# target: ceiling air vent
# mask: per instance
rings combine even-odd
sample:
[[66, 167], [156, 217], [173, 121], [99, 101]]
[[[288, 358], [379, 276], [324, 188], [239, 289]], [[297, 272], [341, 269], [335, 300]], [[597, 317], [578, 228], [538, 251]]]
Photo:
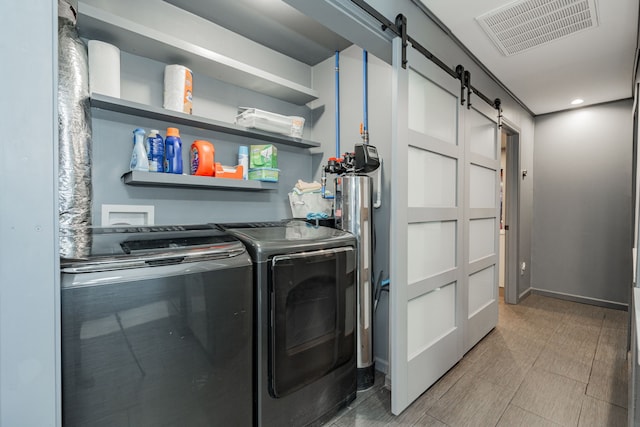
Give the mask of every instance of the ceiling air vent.
[[511, 3], [476, 18], [480, 25], [502, 53], [507, 56], [516, 54], [590, 28], [594, 28], [598, 25], [595, 0], [524, 0]]

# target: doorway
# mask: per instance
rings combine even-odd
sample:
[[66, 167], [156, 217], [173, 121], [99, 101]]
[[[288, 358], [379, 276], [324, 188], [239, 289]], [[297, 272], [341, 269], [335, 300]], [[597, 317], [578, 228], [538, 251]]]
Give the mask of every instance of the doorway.
[[500, 189], [501, 204], [500, 213], [500, 242], [499, 246], [501, 267], [499, 285], [500, 292], [504, 297], [504, 302], [508, 304], [516, 304], [520, 301], [519, 288], [519, 278], [523, 270], [520, 264], [519, 248], [520, 232], [520, 176], [526, 176], [526, 171], [520, 169], [520, 132], [504, 120], [501, 129], [501, 156]]

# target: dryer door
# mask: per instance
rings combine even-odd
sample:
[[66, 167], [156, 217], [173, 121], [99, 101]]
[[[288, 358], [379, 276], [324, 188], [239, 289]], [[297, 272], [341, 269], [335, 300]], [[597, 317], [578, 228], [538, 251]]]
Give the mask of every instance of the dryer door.
[[282, 397], [316, 380], [352, 359], [355, 354], [355, 321], [356, 317], [355, 278], [355, 252], [353, 247], [340, 248], [272, 257], [270, 280], [270, 316], [271, 320], [269, 338], [269, 392], [274, 397]]

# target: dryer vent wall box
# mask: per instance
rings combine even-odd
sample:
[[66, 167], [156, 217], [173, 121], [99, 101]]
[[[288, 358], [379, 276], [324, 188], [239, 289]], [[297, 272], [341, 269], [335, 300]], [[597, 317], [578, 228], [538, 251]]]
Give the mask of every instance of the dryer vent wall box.
[[101, 224], [103, 227], [123, 225], [133, 225], [137, 226], [154, 225], [154, 215], [155, 207], [152, 205], [120, 205], [102, 204], [102, 213]]

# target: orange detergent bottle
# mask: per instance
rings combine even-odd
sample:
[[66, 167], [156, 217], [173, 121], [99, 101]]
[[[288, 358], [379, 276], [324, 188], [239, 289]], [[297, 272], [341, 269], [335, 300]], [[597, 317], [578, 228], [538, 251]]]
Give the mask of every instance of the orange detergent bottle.
[[214, 164], [215, 150], [213, 144], [204, 140], [195, 140], [191, 146], [190, 154], [191, 174], [201, 176], [214, 176]]

